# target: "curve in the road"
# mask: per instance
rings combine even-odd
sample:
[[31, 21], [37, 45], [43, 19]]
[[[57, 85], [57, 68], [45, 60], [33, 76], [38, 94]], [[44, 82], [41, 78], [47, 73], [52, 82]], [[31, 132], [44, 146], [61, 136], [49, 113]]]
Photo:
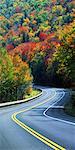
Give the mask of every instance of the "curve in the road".
[[56, 96], [56, 91], [55, 94], [51, 97], [46, 100], [44, 100], [44, 101], [37, 104], [24, 110], [22, 110], [13, 114], [12, 116], [12, 120], [20, 126], [29, 133], [41, 141], [47, 145], [51, 148], [55, 150], [65, 150], [65, 148], [64, 148], [53, 141], [49, 139], [37, 132], [33, 129], [28, 126], [24, 123], [18, 119], [17, 120], [17, 115], [21, 113], [26, 112], [32, 109], [37, 107], [46, 103]]
[[[55, 108], [54, 104], [55, 105], [60, 101], [62, 101], [60, 100], [65, 96], [65, 92], [63, 90], [63, 94], [60, 98], [60, 99], [57, 100], [59, 101], [57, 101], [47, 108], [43, 113], [44, 117], [45, 115], [46, 117], [54, 120], [63, 122], [68, 124], [73, 125], [75, 126], [75, 123], [71, 122], [72, 121], [67, 121], [62, 119], [58, 119], [60, 118], [50, 116], [50, 113], [48, 116], [47, 111], [50, 109], [54, 109]], [[62, 110], [63, 106], [56, 106], [57, 108], [61, 108]]]

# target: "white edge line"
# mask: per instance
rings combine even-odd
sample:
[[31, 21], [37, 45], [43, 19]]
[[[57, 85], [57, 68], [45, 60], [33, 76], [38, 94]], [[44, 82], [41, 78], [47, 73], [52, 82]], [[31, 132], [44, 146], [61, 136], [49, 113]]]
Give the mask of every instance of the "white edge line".
[[[50, 106], [43, 112], [43, 115], [48, 118], [51, 119], [58, 121], [60, 121], [64, 123], [70, 124], [71, 125], [75, 125], [75, 123], [63, 120], [64, 119], [60, 119], [53, 117], [51, 117], [46, 114], [47, 111], [51, 108], [51, 109], [55, 107], [54, 105], [60, 101], [61, 101], [61, 99], [65, 96], [65, 92], [63, 90], [63, 94], [61, 98]], [[59, 105], [59, 107], [60, 107], [60, 106]]]
[[26, 99], [22, 100], [15, 101], [3, 103], [0, 104], [0, 107], [4, 107], [13, 105], [18, 104], [20, 104], [31, 100], [39, 97], [43, 94], [43, 91], [41, 91], [41, 93], [36, 96]]

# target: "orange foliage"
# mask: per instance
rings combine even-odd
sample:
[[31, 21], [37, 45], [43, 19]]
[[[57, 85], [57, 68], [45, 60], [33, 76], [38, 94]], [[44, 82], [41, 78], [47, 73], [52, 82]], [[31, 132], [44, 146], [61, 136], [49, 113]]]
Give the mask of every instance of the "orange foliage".
[[23, 55], [27, 56], [27, 59], [30, 60], [32, 56], [33, 54], [34, 56], [35, 46], [36, 48], [36, 43], [34, 42], [27, 42], [29, 43], [25, 43], [21, 44], [15, 48], [13, 52], [15, 53], [19, 53]]
[[29, 28], [24, 26], [20, 26], [18, 30], [19, 30], [19, 33], [27, 32], [28, 33], [29, 32]]
[[42, 32], [40, 32], [39, 37], [41, 41], [46, 39], [48, 35], [46, 33]]
[[6, 18], [4, 16], [0, 16], [0, 21], [4, 20]]
[[32, 75], [31, 77], [29, 67], [27, 63], [22, 61], [22, 60], [19, 56], [18, 54], [14, 54], [11, 58], [12, 58], [14, 69], [14, 80], [16, 81], [17, 85], [31, 82], [32, 80]]
[[8, 44], [6, 47], [6, 48], [8, 52], [13, 49], [14, 49], [14, 48], [13, 44]]

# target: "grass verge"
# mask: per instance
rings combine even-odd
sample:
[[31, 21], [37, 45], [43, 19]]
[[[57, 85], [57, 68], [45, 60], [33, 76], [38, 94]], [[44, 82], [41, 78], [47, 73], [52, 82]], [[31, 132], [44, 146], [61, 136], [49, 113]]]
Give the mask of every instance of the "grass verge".
[[41, 93], [41, 91], [36, 89], [33, 89], [30, 94], [24, 95], [23, 99], [26, 99], [31, 98], [35, 96], [36, 96]]
[[75, 117], [75, 94], [73, 94], [70, 101], [66, 104], [64, 109], [66, 113], [74, 117]]

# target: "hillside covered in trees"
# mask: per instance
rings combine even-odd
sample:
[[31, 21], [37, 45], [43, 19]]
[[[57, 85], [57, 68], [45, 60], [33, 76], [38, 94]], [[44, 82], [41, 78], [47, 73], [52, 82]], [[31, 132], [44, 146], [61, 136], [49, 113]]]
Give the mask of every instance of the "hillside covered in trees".
[[[14, 94], [14, 100], [19, 94], [18, 98], [22, 98], [25, 91], [29, 92], [31, 91], [32, 83], [33, 82], [37, 84], [41, 84], [59, 87], [59, 86], [66, 87], [71, 87], [75, 86], [75, 0], [0, 0], [0, 99], [4, 99], [2, 100], [3, 102], [6, 96], [7, 100], [8, 98], [12, 100]], [[21, 90], [21, 95], [20, 93]]]

